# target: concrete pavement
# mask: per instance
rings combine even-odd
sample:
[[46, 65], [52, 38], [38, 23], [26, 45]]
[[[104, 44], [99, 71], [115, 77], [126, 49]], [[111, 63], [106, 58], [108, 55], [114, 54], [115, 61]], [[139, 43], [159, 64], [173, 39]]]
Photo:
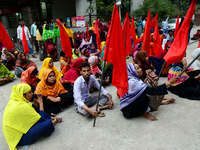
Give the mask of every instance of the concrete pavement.
[[[28, 150], [91, 150], [89, 149], [99, 150], [103, 149], [108, 150], [127, 150], [131, 149], [138, 150], [200, 150], [200, 130], [199, 126], [200, 122], [199, 115], [200, 102], [180, 98], [170, 93], [165, 97], [172, 97], [176, 99], [175, 104], [164, 105], [160, 106], [159, 110], [151, 113], [159, 119], [152, 122], [141, 117], [130, 119], [125, 119], [120, 111], [120, 101], [116, 94], [116, 88], [112, 86], [107, 86], [106, 90], [113, 95], [114, 108], [111, 110], [106, 110], [102, 111], [107, 115], [101, 118], [99, 116], [96, 121], [96, 127], [93, 127], [93, 117], [85, 117], [75, 112], [73, 106], [70, 106], [56, 116], [63, 118], [63, 122], [55, 126], [55, 130], [50, 137], [42, 137], [28, 148]], [[11, 87], [19, 83], [20, 79], [16, 77], [15, 78], [14, 82], [5, 85], [0, 87], [0, 150], [7, 150], [9, 149], [2, 131], [2, 120], [4, 109], [8, 102], [11, 91]], [[187, 61], [190, 62], [192, 51], [197, 47], [198, 43], [199, 42], [189, 45], [187, 51]], [[38, 59], [34, 59], [30, 58], [35, 61], [40, 70], [43, 64]], [[166, 82], [167, 78], [160, 77], [159, 84]], [[197, 27], [194, 27], [191, 32], [191, 36], [197, 31]], [[58, 69], [60, 67], [59, 62], [54, 63]], [[133, 58], [130, 58], [127, 63], [131, 62]], [[23, 147], [19, 147], [19, 150], [23, 150]]]

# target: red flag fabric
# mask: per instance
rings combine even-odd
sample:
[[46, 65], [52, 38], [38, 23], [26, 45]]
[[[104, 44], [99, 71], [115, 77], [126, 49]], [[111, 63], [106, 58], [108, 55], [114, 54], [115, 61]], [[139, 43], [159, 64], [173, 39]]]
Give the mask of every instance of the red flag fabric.
[[12, 50], [10, 49], [14, 48], [14, 46], [9, 36], [2, 23], [0, 21], [0, 41], [8, 50]]
[[88, 22], [86, 22], [87, 31], [86, 32], [88, 41], [89, 39], [90, 41], [90, 37], [88, 27]]
[[129, 16], [127, 12], [126, 14], [126, 18], [124, 22], [123, 28], [122, 29], [124, 40], [125, 54], [126, 56], [131, 54], [132, 45], [131, 41], [130, 32], [130, 25]]
[[100, 51], [101, 48], [101, 41], [100, 37], [99, 30], [97, 23], [97, 19], [96, 21], [94, 29], [94, 33], [96, 34], [96, 40], [97, 46]]
[[197, 0], [192, 0], [191, 4], [183, 22], [179, 31], [176, 36], [176, 37], [173, 42], [170, 48], [167, 53], [164, 57], [164, 61], [165, 60], [167, 65], [169, 65], [173, 63], [180, 63], [185, 54], [187, 48], [188, 40], [189, 27], [190, 25], [192, 16], [194, 13], [197, 2]]
[[114, 7], [112, 16], [111, 23], [107, 36], [105, 49], [104, 56], [103, 60], [105, 60], [113, 64], [113, 72], [112, 85], [117, 87], [118, 92], [120, 97], [123, 97], [128, 91], [128, 78], [126, 62], [124, 47], [123, 39], [123, 35], [121, 27], [121, 23], [119, 14], [118, 9], [116, 4], [114, 4]]
[[162, 51], [162, 48], [160, 38], [158, 26], [157, 22], [156, 20], [155, 29], [154, 27], [153, 41], [153, 49], [154, 53], [158, 58], [158, 54]]
[[135, 49], [136, 41], [136, 36], [135, 29], [134, 18], [132, 14], [132, 18], [130, 32], [131, 36], [133, 39], [134, 46], [133, 49], [132, 53], [134, 53]]
[[22, 42], [24, 53], [25, 55], [29, 53], [29, 49], [28, 45], [25, 34], [24, 27], [22, 24]]
[[151, 28], [155, 28], [155, 26], [158, 20], [157, 17], [158, 19], [158, 11], [156, 15], [154, 18], [151, 22]]
[[174, 33], [174, 38], [175, 38], [179, 30], [179, 15], [178, 13], [177, 22], [176, 20], [176, 25]]
[[151, 30], [151, 17], [150, 10], [149, 8], [147, 19], [147, 21], [145, 25], [145, 29], [143, 39], [143, 50], [144, 50], [147, 52], [148, 58], [150, 54], [150, 46], [151, 38], [150, 40]]
[[55, 20], [58, 22], [60, 33], [61, 43], [63, 52], [69, 57], [72, 59], [72, 52], [70, 39], [62, 24], [59, 19]]
[[198, 47], [196, 48], [200, 48], [200, 41], [199, 39]]

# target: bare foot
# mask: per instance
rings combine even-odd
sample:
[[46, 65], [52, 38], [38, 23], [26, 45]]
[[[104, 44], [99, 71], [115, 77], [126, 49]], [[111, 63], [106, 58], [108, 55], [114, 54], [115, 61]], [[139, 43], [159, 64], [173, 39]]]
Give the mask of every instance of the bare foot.
[[62, 118], [56, 117], [58, 121], [58, 123], [61, 123], [62, 122]]
[[109, 105], [105, 105], [103, 106], [99, 106], [99, 110], [108, 109], [110, 108]]
[[57, 117], [52, 117], [53, 125], [55, 126], [58, 122]]
[[158, 120], [158, 119], [149, 113], [147, 112], [145, 112], [142, 116], [147, 119], [151, 121], [155, 121]]
[[161, 104], [164, 105], [172, 103], [176, 102], [175, 101], [175, 99], [173, 98], [164, 98]]

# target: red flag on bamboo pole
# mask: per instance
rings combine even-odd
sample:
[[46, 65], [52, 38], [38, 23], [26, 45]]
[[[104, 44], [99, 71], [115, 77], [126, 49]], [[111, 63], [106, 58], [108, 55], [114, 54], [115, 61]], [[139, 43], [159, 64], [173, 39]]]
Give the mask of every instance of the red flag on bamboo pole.
[[97, 23], [97, 21], [96, 19], [94, 30], [95, 35], [96, 33], [96, 43], [99, 50], [101, 49], [101, 41], [100, 37], [99, 30]]
[[143, 39], [143, 50], [144, 50], [147, 52], [148, 58], [150, 54], [150, 46], [151, 38], [150, 40], [151, 30], [151, 17], [150, 10], [149, 8], [147, 19], [147, 21], [145, 25], [145, 29]]
[[69, 57], [72, 59], [72, 52], [70, 39], [62, 24], [59, 19], [55, 20], [58, 22], [60, 33], [61, 43], [63, 52]]
[[22, 42], [24, 53], [25, 55], [29, 53], [29, 49], [28, 45], [25, 34], [24, 27], [22, 24]]
[[173, 63], [180, 63], [185, 54], [187, 48], [188, 40], [189, 27], [190, 25], [192, 16], [194, 13], [197, 2], [197, 0], [192, 0], [192, 2], [187, 13], [179, 31], [176, 36], [176, 37], [173, 42], [170, 48], [167, 53], [164, 57], [164, 61], [165, 60], [167, 65], [169, 65]]
[[90, 40], [90, 37], [88, 27], [88, 22], [86, 22], [87, 32], [86, 30], [87, 39]]
[[110, 28], [107, 35], [106, 44], [105, 49], [104, 56], [103, 60], [105, 60], [113, 64], [113, 72], [112, 85], [117, 87], [118, 92], [120, 97], [122, 97], [127, 93], [128, 89], [128, 78], [126, 62], [124, 46], [123, 39], [123, 35], [121, 27], [121, 23], [119, 14], [118, 9], [116, 4], [114, 4], [114, 7], [111, 22]]
[[151, 28], [155, 28], [155, 26], [158, 20], [157, 17], [158, 19], [158, 11], [156, 15], [154, 18], [151, 22]]
[[10, 49], [14, 48], [14, 46], [9, 36], [2, 23], [0, 21], [0, 41], [8, 50], [12, 50]]
[[179, 30], [179, 13], [176, 21], [176, 25], [174, 33], [174, 38], [175, 38]]
[[130, 29], [130, 25], [129, 16], [127, 12], [126, 14], [126, 18], [124, 22], [123, 28], [122, 29], [124, 40], [125, 54], [126, 56], [131, 54], [132, 44], [131, 44]]
[[133, 40], [134, 45], [133, 50], [132, 54], [133, 52], [134, 54], [136, 42], [136, 36], [135, 29], [134, 18], [132, 14], [132, 19], [131, 24], [130, 33]]

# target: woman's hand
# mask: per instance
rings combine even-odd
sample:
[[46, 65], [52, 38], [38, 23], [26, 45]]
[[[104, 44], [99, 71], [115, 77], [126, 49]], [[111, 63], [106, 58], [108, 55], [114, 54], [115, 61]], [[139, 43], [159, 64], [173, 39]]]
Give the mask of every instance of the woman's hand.
[[195, 80], [200, 79], [200, 73], [199, 75], [194, 78], [197, 79]]
[[43, 103], [43, 99], [41, 94], [37, 94], [37, 99], [35, 99], [39, 104]]
[[167, 80], [166, 85], [167, 87], [171, 85], [172, 84], [176, 83], [179, 79], [181, 77], [173, 77], [168, 81]]

